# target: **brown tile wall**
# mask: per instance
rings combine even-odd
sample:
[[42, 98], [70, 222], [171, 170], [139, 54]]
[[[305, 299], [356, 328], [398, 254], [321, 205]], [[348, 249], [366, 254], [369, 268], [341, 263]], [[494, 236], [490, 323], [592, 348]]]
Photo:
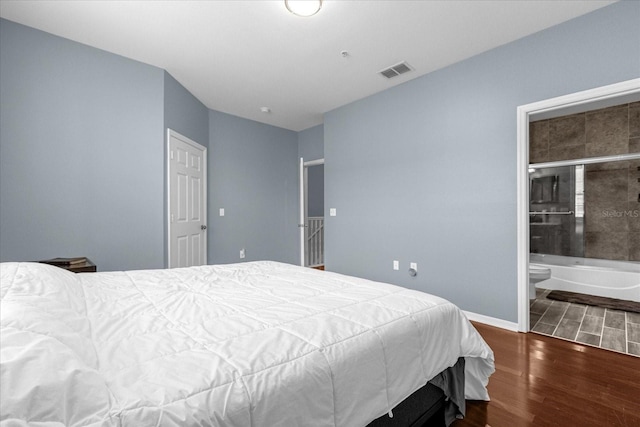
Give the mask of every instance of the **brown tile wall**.
[[[585, 182], [585, 257], [618, 260], [640, 261], [640, 161], [624, 161], [590, 165], [586, 165]], [[640, 152], [640, 102], [628, 104], [530, 123], [530, 163], [536, 163]]]

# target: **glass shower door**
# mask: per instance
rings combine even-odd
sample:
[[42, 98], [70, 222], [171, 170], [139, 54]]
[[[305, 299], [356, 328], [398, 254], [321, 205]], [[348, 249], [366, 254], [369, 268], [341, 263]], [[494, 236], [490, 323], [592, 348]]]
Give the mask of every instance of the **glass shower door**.
[[580, 257], [584, 257], [584, 167], [580, 165], [535, 169], [530, 169], [530, 203], [529, 207], [530, 223], [530, 253], [536, 253]]

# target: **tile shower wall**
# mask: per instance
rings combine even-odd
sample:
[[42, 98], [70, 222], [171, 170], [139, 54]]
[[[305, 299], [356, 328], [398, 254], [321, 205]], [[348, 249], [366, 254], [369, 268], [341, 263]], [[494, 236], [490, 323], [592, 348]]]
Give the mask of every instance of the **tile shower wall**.
[[[625, 161], [587, 165], [585, 176], [585, 257], [618, 260], [640, 261], [640, 161]], [[530, 163], [536, 163], [640, 152], [640, 102], [639, 102], [530, 123]]]
[[640, 161], [617, 162], [587, 165], [585, 179], [585, 257], [592, 258], [640, 261], [640, 209], [638, 181], [640, 177]]

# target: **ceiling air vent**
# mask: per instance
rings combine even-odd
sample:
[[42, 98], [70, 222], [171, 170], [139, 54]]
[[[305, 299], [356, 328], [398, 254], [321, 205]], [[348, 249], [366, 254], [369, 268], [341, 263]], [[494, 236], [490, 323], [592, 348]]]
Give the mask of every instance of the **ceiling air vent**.
[[382, 75], [387, 78], [392, 78], [401, 74], [411, 71], [413, 69], [405, 62], [401, 62], [383, 70], [379, 72]]

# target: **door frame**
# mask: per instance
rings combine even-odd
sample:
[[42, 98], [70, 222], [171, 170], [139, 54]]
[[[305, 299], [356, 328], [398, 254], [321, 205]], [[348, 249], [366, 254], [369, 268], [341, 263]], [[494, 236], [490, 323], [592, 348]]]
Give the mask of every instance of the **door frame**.
[[[166, 138], [166, 207], [167, 241], [167, 268], [174, 268], [171, 264], [172, 243], [171, 240], [172, 223], [171, 218], [171, 175], [172, 171], [171, 164], [171, 150], [170, 146], [171, 140], [171, 136], [183, 142], [202, 152], [203, 182], [202, 186], [203, 190], [203, 196], [202, 205], [204, 222], [208, 224], [207, 209], [207, 202], [208, 198], [207, 185], [208, 178], [207, 159], [207, 147], [206, 147], [167, 127]], [[206, 228], [203, 236], [204, 248], [203, 247], [205, 263], [206, 265], [208, 257], [207, 254], [208, 244], [207, 240], [208, 232]]]
[[583, 108], [590, 104], [602, 102], [612, 106], [616, 103], [608, 103], [618, 98], [640, 94], [640, 78], [634, 79], [536, 102], [517, 107], [517, 287], [518, 317], [518, 331], [527, 333], [530, 329], [528, 288], [529, 252], [529, 177], [528, 173], [529, 161], [529, 118], [533, 115], [540, 115], [558, 110], [568, 110], [565, 114], [572, 114], [572, 109]]
[[306, 222], [308, 207], [308, 167], [324, 165], [325, 161], [324, 158], [305, 162], [303, 157], [300, 157], [299, 162], [299, 219], [298, 223], [299, 233], [300, 265], [304, 267], [305, 266], [306, 229], [307, 231]]

